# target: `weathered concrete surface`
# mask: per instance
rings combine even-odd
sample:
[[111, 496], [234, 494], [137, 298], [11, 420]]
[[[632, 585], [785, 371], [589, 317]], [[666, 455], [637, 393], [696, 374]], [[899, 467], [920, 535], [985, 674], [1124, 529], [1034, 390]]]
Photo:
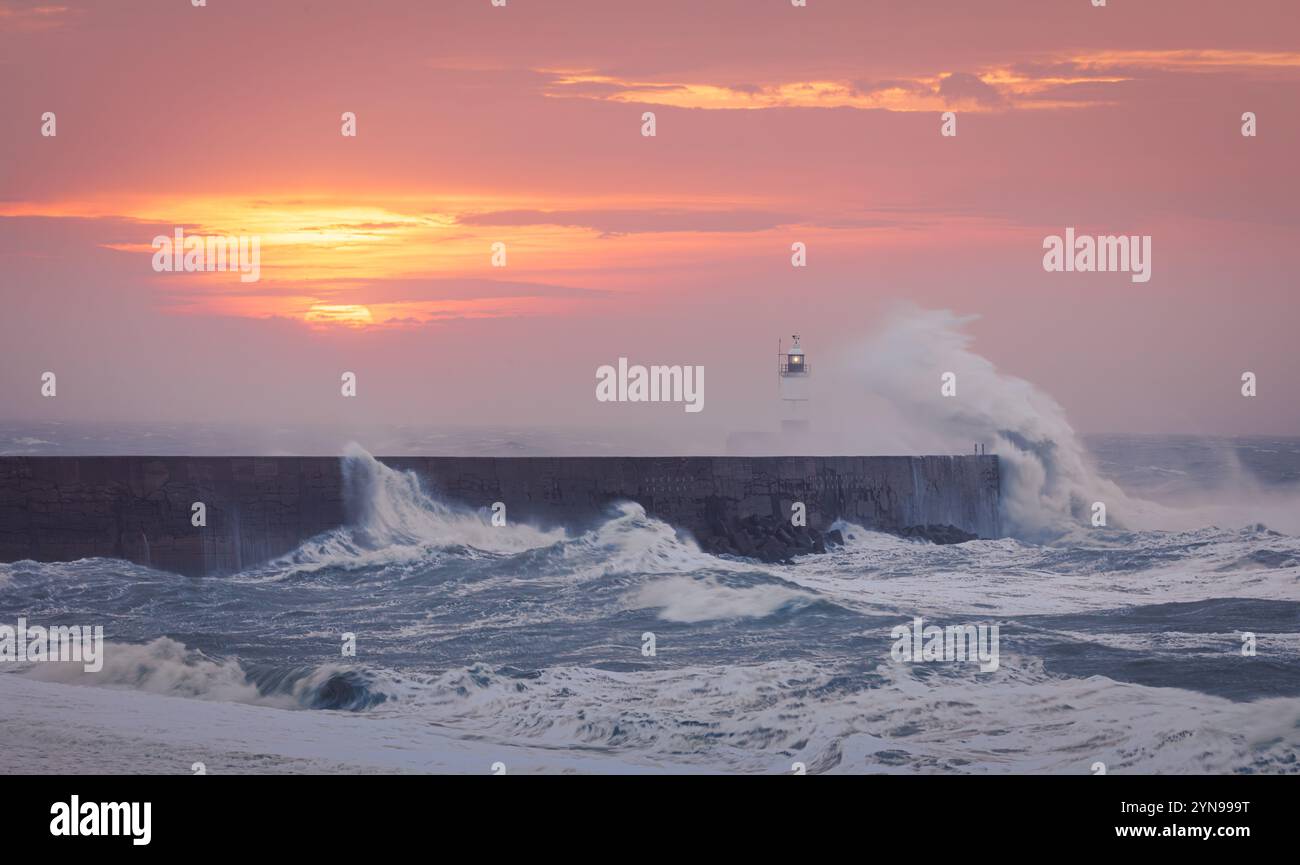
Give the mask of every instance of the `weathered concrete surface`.
[[[792, 501], [805, 502], [809, 526], [823, 531], [839, 516], [870, 528], [897, 531], [923, 526], [950, 526], [984, 538], [999, 536], [997, 456], [905, 457], [595, 457], [591, 458], [461, 457], [378, 458], [394, 469], [414, 469], [434, 496], [478, 508], [505, 501], [510, 519], [580, 528], [599, 518], [614, 501], [637, 500], [653, 515], [702, 537], [747, 516], [788, 518]], [[286, 553], [311, 536], [342, 525], [347, 517], [341, 460], [322, 457], [0, 457], [0, 561], [62, 561], [88, 557], [115, 557], [186, 575], [208, 575], [232, 572]], [[202, 501], [207, 506], [207, 527], [191, 526], [191, 503]]]

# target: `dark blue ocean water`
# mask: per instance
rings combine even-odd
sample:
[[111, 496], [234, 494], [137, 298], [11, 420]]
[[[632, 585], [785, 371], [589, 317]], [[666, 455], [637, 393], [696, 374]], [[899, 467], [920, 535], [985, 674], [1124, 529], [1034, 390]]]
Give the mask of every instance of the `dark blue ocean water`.
[[[582, 533], [492, 526], [486, 515], [451, 507], [417, 477], [392, 471], [356, 447], [343, 460], [358, 481], [353, 523], [310, 541], [290, 556], [225, 579], [192, 579], [111, 560], [0, 565], [0, 623], [101, 624], [109, 640], [103, 670], [91, 674], [74, 665], [21, 665], [0, 679], [17, 719], [41, 714], [36, 698], [62, 701], [86, 716], [63, 733], [64, 748], [18, 736], [0, 768], [33, 771], [129, 766], [161, 772], [193, 751], [237, 771], [404, 769], [485, 771], [489, 756], [538, 771], [787, 771], [798, 761], [813, 771], [1086, 771], [1098, 759], [1115, 771], [1296, 772], [1300, 702], [1300, 542], [1291, 525], [1300, 440], [1209, 440], [1108, 437], [1088, 440], [1091, 460], [1135, 502], [1108, 528], [1093, 528], [1062, 512], [1059, 534], [1049, 541], [1007, 538], [940, 547], [845, 526], [845, 547], [786, 566], [714, 557], [631, 503], [612, 511], [602, 525]], [[918, 616], [928, 624], [998, 626], [1000, 664], [991, 673], [965, 662], [899, 663], [890, 630]], [[344, 634], [355, 634], [356, 656], [343, 654]], [[1254, 634], [1255, 655], [1242, 655], [1246, 634]], [[55, 434], [26, 428], [22, 440]]]

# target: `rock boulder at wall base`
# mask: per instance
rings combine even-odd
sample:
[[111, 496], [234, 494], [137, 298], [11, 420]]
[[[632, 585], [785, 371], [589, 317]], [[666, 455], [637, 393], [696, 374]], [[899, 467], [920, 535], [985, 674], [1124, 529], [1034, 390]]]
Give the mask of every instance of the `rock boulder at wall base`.
[[[707, 552], [757, 559], [766, 563], [792, 563], [794, 556], [826, 552], [828, 547], [843, 546], [844, 538], [841, 530], [830, 530], [824, 534], [815, 529], [790, 525], [784, 520], [773, 516], [765, 517], [750, 516], [728, 526], [715, 522], [711, 527], [711, 533], [700, 541], [701, 548]], [[886, 532], [897, 536], [940, 544], [955, 544], [977, 539], [976, 535], [949, 525], [926, 525], [909, 527]]]
[[770, 563], [790, 563], [795, 555], [826, 552], [825, 538], [818, 530], [802, 526], [792, 526], [786, 520], [773, 516], [749, 516], [726, 525], [717, 521], [710, 526], [711, 533], [701, 540], [701, 546], [706, 552], [754, 558]]
[[951, 525], [926, 525], [905, 528], [895, 533], [903, 537], [926, 540], [936, 544], [956, 544], [978, 539], [978, 536]]

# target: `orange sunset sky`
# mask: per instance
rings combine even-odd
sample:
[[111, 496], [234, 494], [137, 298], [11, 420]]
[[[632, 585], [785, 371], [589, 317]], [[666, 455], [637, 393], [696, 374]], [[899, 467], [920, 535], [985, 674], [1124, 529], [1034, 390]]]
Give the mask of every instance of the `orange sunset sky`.
[[[565, 425], [662, 429], [664, 435], [760, 427], [771, 421], [775, 340], [798, 331], [824, 377], [823, 410], [862, 398], [836, 375], [899, 302], [971, 316], [972, 349], [1056, 398], [1082, 431], [1300, 434], [1300, 353], [1295, 252], [1300, 243], [1300, 10], [1295, 2], [1183, 0], [1002, 0], [951, 2], [788, 0], [508, 0], [329, 2], [142, 0], [0, 0], [0, 420], [233, 420], [256, 424], [343, 422]], [[617, 359], [706, 365], [708, 408], [697, 417], [672, 406], [602, 406], [592, 398], [595, 368]], [[1081, 233], [1152, 235], [1152, 280], [1134, 285], [1125, 274], [1047, 274], [1042, 269], [1042, 239], [1072, 225]], [[260, 236], [261, 280], [244, 284], [235, 273], [154, 273], [151, 239], [174, 231]], [[1237, 394], [1242, 370], [1257, 372], [1261, 397], [1246, 402]], [[340, 371], [358, 373], [358, 400], [338, 399]], [[40, 398], [43, 370], [59, 372], [59, 399]], [[957, 112], [958, 136], [940, 136], [941, 112]], [[790, 267], [790, 245], [807, 243], [808, 267]], [[656, 112], [657, 136], [641, 136], [642, 112]], [[1244, 111], [1257, 114], [1258, 136], [1240, 135]], [[342, 112], [356, 113], [357, 136], [340, 135]], [[508, 266], [491, 266], [491, 245], [506, 244]], [[57, 136], [41, 136], [43, 113], [56, 113]]]

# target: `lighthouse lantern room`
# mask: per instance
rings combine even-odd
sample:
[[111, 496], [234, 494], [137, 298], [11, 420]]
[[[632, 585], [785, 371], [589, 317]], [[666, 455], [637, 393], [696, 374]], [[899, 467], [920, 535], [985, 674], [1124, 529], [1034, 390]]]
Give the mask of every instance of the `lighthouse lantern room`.
[[781, 377], [807, 375], [809, 371], [804, 353], [801, 347], [799, 334], [792, 335], [793, 344], [788, 352], [784, 351], [780, 339], [778, 343], [778, 351], [779, 363], [778, 372]]

